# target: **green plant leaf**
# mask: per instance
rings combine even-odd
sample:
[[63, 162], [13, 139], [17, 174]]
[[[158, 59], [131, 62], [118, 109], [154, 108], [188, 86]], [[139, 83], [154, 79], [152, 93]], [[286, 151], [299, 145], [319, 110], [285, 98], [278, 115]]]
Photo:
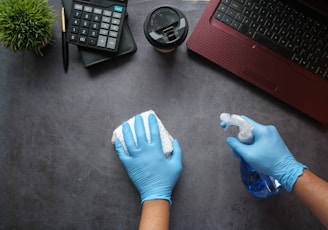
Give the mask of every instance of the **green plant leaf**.
[[43, 47], [51, 42], [53, 38], [53, 25], [56, 19], [54, 10], [49, 5], [47, 0], [0, 0], [0, 41], [4, 47], [8, 48], [14, 51], [30, 50], [35, 52], [40, 55], [42, 55], [41, 50]]

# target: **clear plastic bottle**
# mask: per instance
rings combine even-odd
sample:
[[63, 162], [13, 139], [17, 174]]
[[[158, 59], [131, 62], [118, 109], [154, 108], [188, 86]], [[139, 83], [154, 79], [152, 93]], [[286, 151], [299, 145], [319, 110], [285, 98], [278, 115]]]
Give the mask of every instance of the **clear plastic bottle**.
[[[241, 157], [240, 164], [240, 168], [241, 178], [243, 183], [248, 191], [253, 195], [260, 198], [267, 198], [273, 196], [277, 194], [281, 191], [282, 187], [280, 183], [277, 180], [270, 176], [259, 173], [254, 169], [245, 161]], [[253, 141], [253, 137], [252, 132], [253, 126], [239, 115], [231, 115], [227, 113], [222, 113], [219, 118], [226, 123], [226, 129], [232, 126], [238, 126], [239, 128], [238, 139], [242, 142], [250, 145]]]

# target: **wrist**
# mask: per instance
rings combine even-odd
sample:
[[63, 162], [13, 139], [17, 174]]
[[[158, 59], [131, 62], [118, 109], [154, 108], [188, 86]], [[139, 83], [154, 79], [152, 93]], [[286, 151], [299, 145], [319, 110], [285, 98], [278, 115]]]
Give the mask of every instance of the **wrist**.
[[171, 195], [148, 195], [150, 196], [142, 197], [141, 198], [141, 204], [143, 204], [148, 201], [157, 201], [155, 200], [167, 201], [171, 207], [172, 204]]
[[153, 207], [160, 206], [162, 207], [168, 205], [166, 204], [170, 204], [168, 200], [164, 199], [155, 199], [153, 200], [147, 200], [143, 202], [143, 206], [151, 205]]
[[142, 208], [142, 213], [140, 222], [139, 227], [140, 230], [154, 230], [152, 229], [161, 230], [165, 230], [169, 229], [169, 224], [170, 206], [168, 201], [159, 199], [160, 200], [149, 200], [144, 202]]
[[287, 168], [289, 168], [278, 180], [288, 192], [291, 192], [295, 183], [299, 177], [303, 174], [304, 169], [308, 169], [309, 168], [305, 165], [296, 161]]

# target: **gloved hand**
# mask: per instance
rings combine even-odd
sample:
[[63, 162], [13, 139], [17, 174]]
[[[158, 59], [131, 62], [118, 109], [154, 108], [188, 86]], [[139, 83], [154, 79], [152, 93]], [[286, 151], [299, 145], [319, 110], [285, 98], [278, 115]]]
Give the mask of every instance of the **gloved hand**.
[[146, 136], [142, 117], [138, 114], [135, 118], [135, 128], [137, 143], [134, 141], [129, 123], [125, 122], [122, 125], [124, 139], [129, 155], [126, 154], [120, 141], [115, 141], [115, 147], [119, 157], [125, 168], [130, 178], [139, 192], [141, 197], [141, 203], [147, 200], [162, 199], [167, 199], [172, 205], [171, 195], [173, 190], [182, 170], [182, 153], [177, 139], [173, 141], [173, 151], [170, 158], [166, 158], [163, 152], [162, 147], [159, 130], [156, 118], [153, 114], [150, 114], [148, 118], [150, 133], [150, 143], [148, 143]]
[[[258, 123], [245, 116], [241, 116], [255, 127], [252, 131], [254, 138], [254, 142], [251, 144], [245, 144], [241, 142], [235, 137], [228, 137], [226, 141], [228, 145], [232, 148], [234, 153], [238, 155], [243, 159], [258, 172], [272, 176], [280, 182], [286, 190], [290, 192], [292, 189], [294, 184], [300, 175], [302, 176], [303, 170], [308, 167], [298, 162], [291, 153], [280, 136], [277, 130], [274, 126], [265, 126]], [[220, 124], [223, 128], [225, 125], [225, 121]]]

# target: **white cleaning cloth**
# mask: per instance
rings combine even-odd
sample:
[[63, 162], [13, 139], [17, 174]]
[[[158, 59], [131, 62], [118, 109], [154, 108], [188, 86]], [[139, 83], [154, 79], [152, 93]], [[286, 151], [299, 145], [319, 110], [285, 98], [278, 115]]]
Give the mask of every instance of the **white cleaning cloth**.
[[[150, 133], [148, 121], [148, 117], [150, 114], [154, 114], [157, 120], [158, 125], [159, 129], [162, 146], [163, 151], [166, 157], [170, 156], [173, 150], [173, 146], [172, 145], [173, 138], [166, 129], [159, 118], [157, 116], [154, 111], [150, 110], [140, 114], [143, 120], [144, 125], [145, 129], [146, 135], [148, 142], [150, 142]], [[122, 125], [121, 125], [115, 129], [111, 140], [113, 144], [116, 140], [119, 140], [123, 146], [123, 147], [125, 151], [129, 156], [126, 146], [123, 135], [122, 129]], [[127, 121], [130, 126], [133, 136], [135, 143], [136, 141], [136, 136], [134, 127], [135, 117], [136, 116], [134, 116]]]

